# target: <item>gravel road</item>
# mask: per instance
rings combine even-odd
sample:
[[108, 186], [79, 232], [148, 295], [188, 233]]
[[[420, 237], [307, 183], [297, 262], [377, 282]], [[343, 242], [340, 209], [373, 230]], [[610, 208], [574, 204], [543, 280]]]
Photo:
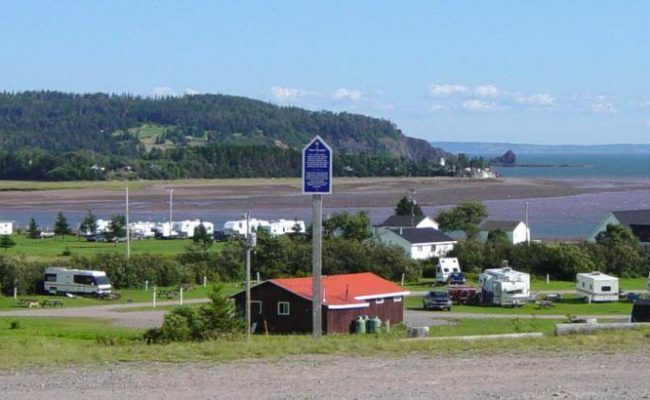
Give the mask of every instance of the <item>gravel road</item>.
[[407, 358], [374, 357], [308, 356], [293, 357], [281, 360], [250, 360], [219, 364], [169, 364], [147, 363], [112, 364], [95, 367], [77, 367], [0, 371], [0, 399], [63, 399], [67, 400], [84, 399], [226, 399], [230, 400], [271, 399], [447, 399], [646, 399], [650, 398], [650, 384], [645, 366], [650, 365], [650, 353], [646, 351], [639, 354], [575, 354], [541, 355], [521, 354], [478, 356], [435, 356], [411, 355]]

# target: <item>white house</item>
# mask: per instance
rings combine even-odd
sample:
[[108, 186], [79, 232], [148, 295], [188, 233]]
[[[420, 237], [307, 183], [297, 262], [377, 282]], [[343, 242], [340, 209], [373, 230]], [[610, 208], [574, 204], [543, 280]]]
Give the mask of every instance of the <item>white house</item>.
[[619, 282], [618, 278], [598, 272], [592, 272], [590, 273], [578, 273], [576, 276], [576, 292], [585, 296], [589, 302], [598, 302], [619, 301]]
[[479, 225], [478, 239], [483, 242], [487, 241], [490, 232], [499, 230], [504, 232], [507, 236], [510, 243], [515, 244], [526, 242], [530, 240], [530, 230], [523, 221], [486, 220]]
[[453, 250], [456, 241], [438, 230], [431, 228], [404, 228], [392, 229], [380, 227], [375, 231], [375, 240], [381, 243], [389, 245], [396, 245], [402, 248], [410, 258], [417, 260], [429, 259], [433, 257], [442, 257]]
[[504, 268], [486, 269], [479, 277], [479, 283], [481, 290], [481, 295], [484, 303], [497, 305], [508, 306], [520, 305], [528, 301], [530, 294], [530, 275], [522, 272], [516, 271], [509, 267], [502, 267]]
[[376, 226], [376, 228], [394, 228], [392, 229], [401, 228], [432, 228], [438, 230], [439, 226], [438, 222], [432, 218], [427, 216], [394, 216], [389, 217], [382, 223]]
[[203, 221], [196, 219], [194, 220], [190, 220], [174, 221], [172, 224], [172, 231], [178, 233], [178, 237], [185, 238], [193, 238], [195, 229], [201, 225], [203, 225], [210, 236], [214, 233], [214, 226], [211, 222]]
[[306, 233], [306, 226], [304, 221], [300, 220], [290, 220], [280, 219], [270, 221], [269, 225], [263, 228], [268, 231], [271, 236], [277, 236], [295, 232], [300, 233]]
[[13, 221], [0, 221], [0, 235], [13, 235], [14, 225]]
[[[246, 226], [247, 222], [246, 218], [241, 220], [237, 220], [227, 221], [224, 225], [223, 229], [224, 233], [229, 234], [246, 235]], [[270, 225], [269, 221], [252, 218], [251, 217], [249, 225], [249, 232], [253, 233], [257, 231], [258, 228], [264, 228], [268, 229]]]
[[95, 233], [103, 233], [108, 232], [111, 221], [102, 219], [97, 219], [96, 222], [96, 229]]

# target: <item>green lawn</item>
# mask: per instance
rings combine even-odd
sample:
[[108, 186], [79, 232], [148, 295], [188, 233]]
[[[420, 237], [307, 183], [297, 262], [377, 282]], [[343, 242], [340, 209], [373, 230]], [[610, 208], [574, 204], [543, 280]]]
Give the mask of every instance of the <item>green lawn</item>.
[[[21, 235], [13, 235], [12, 239], [16, 242], [16, 246], [8, 249], [7, 254], [12, 255], [23, 255], [27, 257], [40, 258], [62, 257], [62, 253], [68, 249], [72, 255], [90, 255], [98, 253], [117, 252], [117, 253], [126, 254], [126, 243], [89, 242], [84, 239], [74, 237], [39, 239], [29, 239]], [[187, 246], [193, 242], [189, 239], [163, 240], [153, 239], [133, 240], [130, 246], [132, 255], [143, 254], [157, 254], [167, 256], [173, 256], [185, 252]], [[225, 243], [218, 242], [209, 247], [211, 252], [219, 252], [223, 247]]]
[[[39, 366], [94, 364], [125, 362], [221, 362], [255, 358], [277, 359], [282, 357], [315, 354], [334, 354], [348, 357], [385, 355], [390, 357], [435, 356], [447, 354], [472, 355], [494, 352], [532, 354], [545, 351], [553, 352], [561, 351], [568, 355], [572, 352], [597, 351], [601, 352], [630, 351], [647, 347], [650, 330], [645, 330], [556, 337], [549, 336], [539, 339], [471, 341], [404, 340], [404, 327], [394, 326], [390, 333], [359, 335], [335, 335], [323, 337], [320, 341], [315, 341], [308, 335], [285, 335], [269, 336], [255, 335], [249, 343], [242, 337], [198, 343], [178, 343], [159, 345], [146, 345], [142, 340], [142, 330], [114, 327], [108, 321], [65, 318], [0, 318], [0, 348], [5, 356], [0, 369], [12, 369]], [[500, 322], [477, 320], [467, 320], [453, 326], [432, 328], [431, 335], [438, 336], [538, 331], [548, 332], [553, 321], [536, 321], [505, 320]]]
[[437, 337], [452, 336], [460, 336], [483, 335], [514, 333], [539, 332], [550, 335], [554, 333], [556, 323], [564, 322], [560, 320], [536, 319], [525, 319], [467, 319], [451, 320], [449, 324], [445, 325], [438, 325], [430, 327], [429, 335]]
[[[451, 308], [453, 312], [475, 313], [488, 314], [511, 314], [534, 315], [612, 315], [630, 316], [632, 304], [628, 302], [594, 303], [588, 304], [578, 297], [567, 295], [557, 302], [554, 307], [541, 309], [535, 304], [527, 304], [521, 307], [511, 308], [492, 306], [481, 306], [455, 305]], [[422, 296], [411, 296], [406, 298], [406, 307], [410, 309], [422, 309]]]
[[[142, 289], [129, 289], [117, 290], [121, 295], [120, 300], [102, 300], [94, 298], [83, 298], [85, 297], [69, 298], [64, 296], [34, 295], [19, 296], [19, 299], [33, 299], [40, 302], [44, 300], [58, 300], [62, 302], [64, 307], [77, 307], [101, 305], [113, 304], [136, 303], [143, 303], [152, 302], [152, 287], [147, 292]], [[204, 288], [198, 285], [196, 288], [184, 292], [184, 299], [188, 299], [206, 298], [211, 290], [210, 286]], [[22, 309], [12, 297], [0, 296], [0, 309], [5, 310], [13, 310]], [[238, 283], [223, 283], [223, 290], [224, 294], [229, 295], [241, 290]], [[168, 287], [166, 288], [159, 288], [159, 291], [178, 291], [177, 287]], [[178, 296], [172, 298], [158, 297], [158, 301], [179, 300]]]

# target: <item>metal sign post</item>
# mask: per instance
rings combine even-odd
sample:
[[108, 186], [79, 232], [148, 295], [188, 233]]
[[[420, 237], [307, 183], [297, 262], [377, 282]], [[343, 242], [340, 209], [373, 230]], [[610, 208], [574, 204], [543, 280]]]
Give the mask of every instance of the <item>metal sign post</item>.
[[303, 150], [302, 171], [303, 194], [309, 194], [313, 196], [312, 233], [312, 334], [314, 339], [320, 339], [322, 332], [322, 306], [323, 300], [321, 290], [322, 252], [322, 194], [332, 194], [332, 149], [317, 135]]

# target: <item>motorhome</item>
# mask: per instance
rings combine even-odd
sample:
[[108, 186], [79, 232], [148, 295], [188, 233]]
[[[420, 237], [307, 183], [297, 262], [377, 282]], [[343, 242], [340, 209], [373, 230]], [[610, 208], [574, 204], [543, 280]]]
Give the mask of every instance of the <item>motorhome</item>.
[[479, 277], [479, 283], [481, 291], [481, 299], [484, 304], [489, 304], [505, 306], [515, 306], [522, 305], [527, 302], [530, 297], [530, 275], [522, 272], [516, 271], [509, 267], [502, 267], [504, 268], [486, 269]]
[[306, 233], [306, 227], [304, 221], [300, 220], [290, 220], [280, 219], [278, 220], [272, 220], [267, 227], [264, 227], [269, 233], [272, 236], [278, 236], [291, 233]]
[[110, 295], [112, 287], [104, 271], [80, 270], [63, 268], [59, 267], [49, 267], [45, 269], [44, 278], [44, 292], [51, 294], [63, 294], [67, 293], [86, 294], [99, 296]]
[[183, 238], [192, 238], [194, 235], [195, 229], [202, 225], [204, 226], [208, 235], [212, 236], [214, 232], [214, 225], [210, 222], [194, 219], [196, 220], [192, 220], [174, 221], [172, 226], [173, 231], [178, 232], [178, 237]]
[[619, 301], [619, 282], [618, 278], [598, 272], [592, 272], [590, 273], [578, 273], [576, 276], [576, 290], [578, 294], [584, 295], [584, 296], [588, 302], [604, 302]]
[[457, 258], [453, 257], [441, 257], [438, 262], [436, 268], [436, 272], [435, 281], [439, 283], [447, 283], [448, 280], [451, 274], [455, 272], [461, 272], [460, 266]]
[[258, 228], [268, 229], [270, 225], [269, 221], [252, 218], [248, 221], [245, 219], [228, 221], [224, 224], [223, 228], [223, 232], [230, 235], [239, 235], [243, 236], [246, 235], [247, 225], [250, 233], [256, 232]]

